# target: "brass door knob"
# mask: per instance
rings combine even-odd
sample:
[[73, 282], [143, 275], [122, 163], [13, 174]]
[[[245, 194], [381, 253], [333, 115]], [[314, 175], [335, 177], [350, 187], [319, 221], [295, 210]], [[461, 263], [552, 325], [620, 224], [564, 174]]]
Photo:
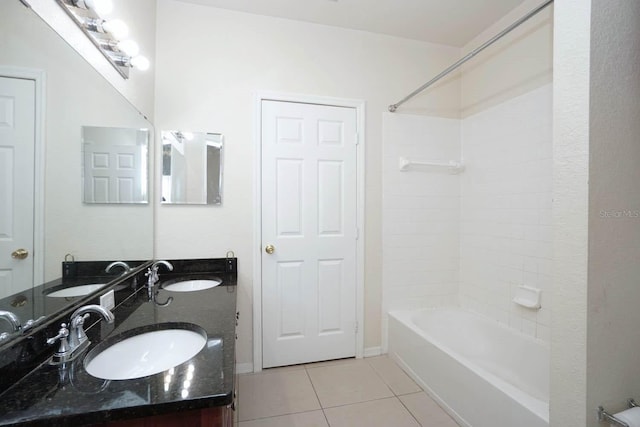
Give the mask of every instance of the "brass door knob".
[[24, 259], [28, 257], [29, 253], [26, 249], [21, 249], [18, 249], [12, 252], [11, 256], [15, 259]]
[[273, 254], [275, 250], [275, 247], [272, 245], [267, 245], [265, 248], [265, 252], [268, 254]]

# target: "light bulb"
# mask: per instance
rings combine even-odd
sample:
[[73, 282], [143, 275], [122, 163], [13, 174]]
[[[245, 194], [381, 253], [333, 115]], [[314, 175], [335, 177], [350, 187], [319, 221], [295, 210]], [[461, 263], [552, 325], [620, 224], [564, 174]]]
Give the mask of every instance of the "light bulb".
[[84, 0], [86, 6], [96, 12], [99, 16], [103, 17], [111, 13], [113, 9], [113, 4], [112, 0]]
[[131, 40], [125, 40], [118, 42], [117, 46], [119, 50], [126, 54], [128, 56], [132, 57], [136, 56], [139, 52], [139, 50], [140, 50], [138, 45], [135, 41]]
[[122, 39], [126, 37], [129, 33], [129, 29], [125, 22], [119, 19], [112, 20], [102, 22], [102, 27], [105, 31], [110, 33], [114, 38], [118, 39]]
[[130, 62], [132, 66], [139, 70], [144, 71], [148, 70], [150, 66], [150, 62], [149, 61], [146, 57], [142, 56], [136, 56], [132, 58], [131, 58]]

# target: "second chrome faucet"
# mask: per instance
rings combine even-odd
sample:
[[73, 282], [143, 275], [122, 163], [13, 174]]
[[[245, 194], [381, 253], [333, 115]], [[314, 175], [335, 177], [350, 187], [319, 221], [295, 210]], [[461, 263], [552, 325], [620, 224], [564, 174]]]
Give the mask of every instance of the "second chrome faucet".
[[153, 263], [147, 270], [145, 274], [147, 278], [147, 285], [146, 285], [148, 293], [149, 301], [153, 301], [157, 304], [162, 306], [167, 305], [172, 301], [171, 296], [165, 303], [159, 304], [155, 301], [155, 296], [157, 292], [155, 291], [155, 287], [159, 280], [159, 273], [158, 275], [159, 266], [161, 265], [165, 266], [168, 271], [173, 271], [173, 266], [169, 261], [160, 260]]

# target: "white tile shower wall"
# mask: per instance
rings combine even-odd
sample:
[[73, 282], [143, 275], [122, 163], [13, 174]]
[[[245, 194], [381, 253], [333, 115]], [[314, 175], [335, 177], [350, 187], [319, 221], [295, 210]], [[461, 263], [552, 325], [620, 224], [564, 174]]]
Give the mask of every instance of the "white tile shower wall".
[[460, 175], [453, 175], [444, 170], [431, 170], [427, 168], [417, 168], [404, 172], [400, 171], [398, 165], [400, 156], [417, 161], [447, 163], [452, 160], [460, 161], [460, 120], [429, 117], [413, 115], [384, 113], [383, 119], [383, 330], [386, 325], [386, 312], [395, 309], [407, 309], [457, 304], [459, 260]]
[[[529, 335], [549, 341], [551, 280], [552, 274], [552, 86], [549, 84], [462, 120], [462, 142], [465, 171], [461, 176], [460, 287], [460, 304], [464, 307], [481, 313]], [[511, 302], [515, 291], [520, 284], [542, 289], [542, 309], [538, 311], [523, 308]]]

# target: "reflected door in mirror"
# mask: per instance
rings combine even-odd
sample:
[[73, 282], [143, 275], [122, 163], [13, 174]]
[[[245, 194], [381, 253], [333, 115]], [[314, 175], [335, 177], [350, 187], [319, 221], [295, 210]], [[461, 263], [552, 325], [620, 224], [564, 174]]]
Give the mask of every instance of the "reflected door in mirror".
[[132, 129], [83, 126], [82, 130], [83, 150], [83, 185], [84, 189], [83, 202], [88, 203], [147, 203], [147, 175], [148, 131], [144, 129]]
[[0, 299], [33, 286], [33, 258], [30, 253], [34, 240], [33, 228], [34, 214], [35, 93], [35, 82], [31, 80], [0, 77]]

